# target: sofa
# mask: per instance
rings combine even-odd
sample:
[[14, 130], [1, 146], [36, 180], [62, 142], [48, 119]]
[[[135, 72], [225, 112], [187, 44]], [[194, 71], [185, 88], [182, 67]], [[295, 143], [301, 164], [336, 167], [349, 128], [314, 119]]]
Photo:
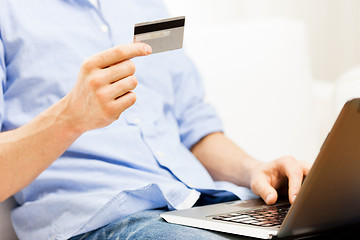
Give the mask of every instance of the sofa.
[[[353, 90], [356, 80], [356, 73], [352, 73], [337, 83], [332, 83], [313, 79], [308, 44], [307, 30], [305, 24], [298, 20], [286, 18], [268, 18], [243, 22], [195, 27], [186, 26], [184, 49], [195, 63], [204, 79], [204, 84], [207, 94], [206, 101], [213, 104], [222, 118], [226, 134], [235, 142], [241, 146], [251, 155], [263, 161], [268, 161], [283, 155], [292, 155], [299, 159], [313, 162], [327, 133], [335, 119], [340, 107], [348, 96], [349, 89]], [[0, 204], [0, 240], [10, 240], [17, 239], [10, 221], [10, 211], [15, 205], [14, 199], [11, 198]], [[359, 80], [356, 88], [360, 89]], [[352, 95], [357, 96], [355, 91]]]
[[13, 198], [9, 198], [9, 199], [5, 201], [0, 203], [0, 240], [16, 240], [17, 238], [14, 230], [11, 223], [10, 216], [11, 209], [15, 206], [16, 206], [15, 200]]

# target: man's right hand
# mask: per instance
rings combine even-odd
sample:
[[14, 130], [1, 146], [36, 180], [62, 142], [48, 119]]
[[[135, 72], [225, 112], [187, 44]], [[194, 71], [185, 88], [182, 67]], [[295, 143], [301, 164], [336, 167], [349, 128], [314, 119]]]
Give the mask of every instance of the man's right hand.
[[0, 202], [4, 200], [29, 184], [44, 170], [64, 153], [75, 140], [86, 131], [107, 126], [118, 118], [123, 111], [135, 103], [135, 95], [131, 91], [136, 87], [137, 81], [134, 76], [135, 66], [129, 59], [150, 54], [151, 50], [150, 46], [140, 43], [133, 43], [112, 48], [86, 59], [82, 65], [75, 86], [66, 96], [26, 124], [16, 129], [0, 133], [0, 188]]
[[70, 92], [64, 99], [66, 103], [66, 112], [72, 127], [80, 132], [85, 132], [90, 130], [104, 127], [117, 120], [122, 112], [134, 104], [136, 100], [136, 96], [132, 91], [137, 85], [137, 80], [134, 75], [135, 71], [135, 65], [130, 59], [136, 57], [149, 55], [152, 51], [149, 45], [142, 43], [132, 43], [130, 44], [117, 46], [95, 55], [88, 58], [82, 64], [75, 87]]

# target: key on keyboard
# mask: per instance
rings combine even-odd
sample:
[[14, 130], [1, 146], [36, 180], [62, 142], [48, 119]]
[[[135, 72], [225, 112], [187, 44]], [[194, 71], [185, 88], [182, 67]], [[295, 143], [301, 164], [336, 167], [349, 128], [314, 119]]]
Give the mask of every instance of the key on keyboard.
[[235, 223], [239, 223], [252, 225], [266, 227], [271, 227], [281, 225], [291, 205], [289, 203], [284, 205], [272, 206], [257, 209], [249, 211], [243, 211], [226, 214], [223, 215], [213, 216], [212, 219], [216, 220], [233, 222]]

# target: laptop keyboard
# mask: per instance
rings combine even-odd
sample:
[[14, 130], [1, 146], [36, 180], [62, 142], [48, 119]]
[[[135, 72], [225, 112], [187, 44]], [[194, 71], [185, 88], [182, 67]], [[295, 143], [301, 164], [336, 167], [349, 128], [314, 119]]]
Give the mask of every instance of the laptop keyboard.
[[249, 211], [243, 211], [224, 214], [210, 217], [215, 220], [225, 221], [235, 223], [247, 224], [257, 226], [268, 227], [272, 227], [280, 225], [283, 221], [291, 205], [289, 204], [284, 204], [286, 205], [270, 206]]

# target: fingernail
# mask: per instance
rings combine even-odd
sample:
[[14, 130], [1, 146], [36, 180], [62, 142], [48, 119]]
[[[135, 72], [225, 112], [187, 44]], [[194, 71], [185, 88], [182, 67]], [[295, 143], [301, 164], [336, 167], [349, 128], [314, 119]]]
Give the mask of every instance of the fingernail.
[[266, 197], [266, 201], [265, 199], [266, 203], [269, 203], [270, 202], [272, 198], [272, 194], [270, 192]]
[[296, 198], [297, 195], [295, 194], [293, 197], [292, 202], [294, 202]]
[[146, 55], [148, 55], [152, 53], [152, 49], [151, 46], [150, 46], [146, 44], [145, 47], [145, 51]]

